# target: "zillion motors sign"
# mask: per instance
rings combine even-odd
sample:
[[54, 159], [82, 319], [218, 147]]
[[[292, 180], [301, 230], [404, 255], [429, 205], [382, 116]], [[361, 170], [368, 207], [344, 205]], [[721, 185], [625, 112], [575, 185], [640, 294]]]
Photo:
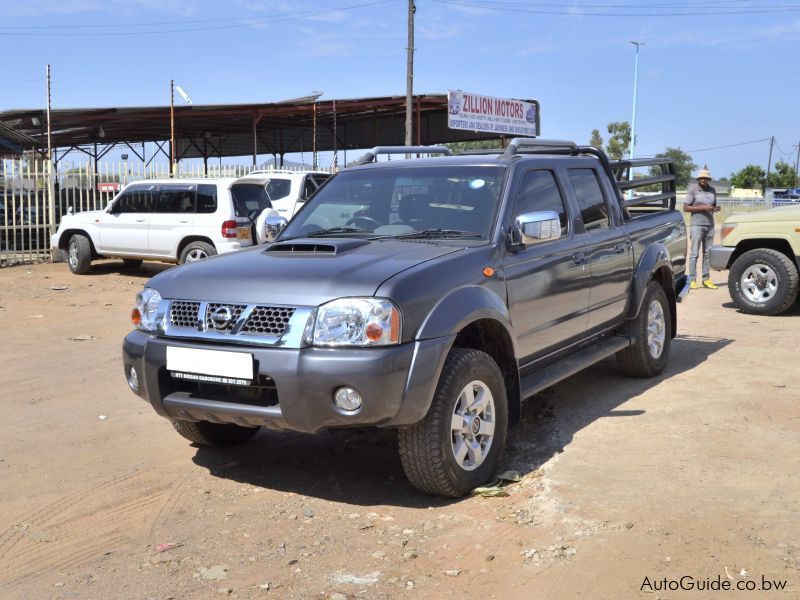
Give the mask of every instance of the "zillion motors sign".
[[484, 96], [457, 90], [448, 90], [448, 128], [487, 132], [503, 135], [528, 136], [537, 136], [540, 132], [540, 114], [538, 101], [534, 100], [525, 101]]

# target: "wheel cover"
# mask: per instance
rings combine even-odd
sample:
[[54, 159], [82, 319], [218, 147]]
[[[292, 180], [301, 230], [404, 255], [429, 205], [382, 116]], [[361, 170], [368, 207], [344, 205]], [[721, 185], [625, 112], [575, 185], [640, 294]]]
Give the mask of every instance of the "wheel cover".
[[740, 288], [745, 297], [750, 301], [757, 304], [763, 304], [768, 302], [775, 297], [778, 292], [778, 276], [775, 270], [767, 264], [761, 263], [756, 263], [746, 268], [740, 279]]
[[78, 248], [77, 243], [71, 242], [69, 246], [69, 253], [68, 258], [70, 267], [74, 269], [77, 268], [79, 260], [78, 253]]
[[194, 262], [208, 257], [208, 254], [203, 250], [199, 248], [194, 249], [190, 250], [186, 257], [185, 262], [189, 263], [190, 262]]
[[647, 333], [647, 341], [650, 354], [653, 358], [658, 359], [662, 354], [666, 337], [665, 315], [661, 303], [657, 300], [653, 300], [650, 304], [648, 310]]
[[451, 448], [455, 459], [460, 468], [466, 471], [476, 470], [483, 463], [491, 448], [494, 437], [496, 413], [492, 392], [483, 381], [475, 380], [470, 382], [462, 389], [455, 404], [451, 420]]

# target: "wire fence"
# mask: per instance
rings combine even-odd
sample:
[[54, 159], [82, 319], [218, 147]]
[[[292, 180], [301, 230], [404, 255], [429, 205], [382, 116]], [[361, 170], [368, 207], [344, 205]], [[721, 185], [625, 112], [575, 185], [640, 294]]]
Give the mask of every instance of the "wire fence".
[[[56, 230], [62, 216], [70, 210], [80, 212], [105, 209], [118, 192], [129, 183], [145, 180], [176, 179], [236, 178], [246, 176], [254, 170], [252, 166], [234, 165], [208, 166], [207, 170], [200, 164], [179, 165], [174, 178], [170, 177], [169, 165], [155, 163], [145, 166], [140, 163], [130, 164], [125, 161], [100, 163], [97, 167], [91, 162], [66, 165], [62, 163], [51, 177], [47, 161], [23, 158], [0, 160], [0, 266], [50, 260], [50, 237]], [[307, 170], [302, 167], [290, 167], [278, 169], [268, 167], [259, 171], [274, 172]]]

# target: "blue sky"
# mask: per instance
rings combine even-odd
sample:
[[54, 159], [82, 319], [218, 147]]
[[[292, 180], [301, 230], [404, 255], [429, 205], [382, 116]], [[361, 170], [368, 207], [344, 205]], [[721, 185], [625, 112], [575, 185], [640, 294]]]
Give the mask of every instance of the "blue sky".
[[[729, 0], [608, 0], [559, 2], [555, 0], [417, 0], [416, 27], [415, 92], [443, 92], [453, 88], [494, 96], [539, 99], [542, 112], [542, 137], [587, 141], [593, 127], [604, 133], [607, 122], [631, 119], [635, 40], [646, 43], [640, 50], [637, 125], [637, 155], [650, 155], [670, 146], [690, 151], [697, 164], [707, 163], [715, 176], [725, 176], [750, 162], [766, 168], [769, 146], [767, 141], [702, 152], [696, 150], [776, 137], [773, 159], [793, 162], [800, 137], [800, 98], [796, 65], [800, 38], [800, 0], [763, 0], [756, 2]], [[322, 90], [326, 99], [405, 94], [406, 0], [329, 0], [325, 2], [252, 0], [1, 0], [0, 5], [0, 110], [44, 106], [44, 65], [52, 64], [54, 108], [168, 104], [170, 78], [185, 88], [197, 104], [277, 101]]]

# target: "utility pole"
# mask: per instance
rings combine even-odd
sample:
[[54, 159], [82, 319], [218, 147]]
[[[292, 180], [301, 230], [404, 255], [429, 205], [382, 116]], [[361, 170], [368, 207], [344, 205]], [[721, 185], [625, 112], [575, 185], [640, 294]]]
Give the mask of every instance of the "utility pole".
[[798, 188], [798, 178], [800, 175], [800, 140], [797, 146], [797, 156], [795, 166], [793, 182], [793, 187]]
[[413, 65], [414, 43], [414, 16], [416, 8], [413, 0], [408, 0], [408, 34], [407, 57], [407, 80], [406, 103], [405, 136], [405, 146], [411, 146], [412, 142], [413, 88]]
[[171, 130], [170, 141], [170, 177], [174, 177], [175, 173], [175, 169], [174, 148], [175, 144], [174, 127], [174, 80], [170, 80], [170, 126]]
[[[639, 47], [646, 44], [632, 40], [630, 43], [636, 47], [635, 56], [634, 81], [633, 90], [633, 102], [631, 128], [631, 136], [629, 148], [629, 158], [633, 159], [635, 155], [636, 135], [636, 117], [637, 101], [638, 71]], [[629, 171], [629, 180], [632, 180], [632, 168]]]
[[46, 70], [47, 118], [47, 141], [48, 149], [47, 153], [48, 175], [48, 204], [50, 227], [51, 235], [55, 234], [56, 229], [55, 208], [54, 171], [52, 143], [52, 139], [51, 134], [52, 130], [51, 123], [51, 67], [48, 63]]
[[764, 195], [766, 198], [766, 189], [769, 184], [769, 176], [771, 168], [771, 164], [772, 154], [774, 142], [774, 136], [771, 136], [770, 141], [770, 149], [769, 151], [768, 166], [764, 186]]

